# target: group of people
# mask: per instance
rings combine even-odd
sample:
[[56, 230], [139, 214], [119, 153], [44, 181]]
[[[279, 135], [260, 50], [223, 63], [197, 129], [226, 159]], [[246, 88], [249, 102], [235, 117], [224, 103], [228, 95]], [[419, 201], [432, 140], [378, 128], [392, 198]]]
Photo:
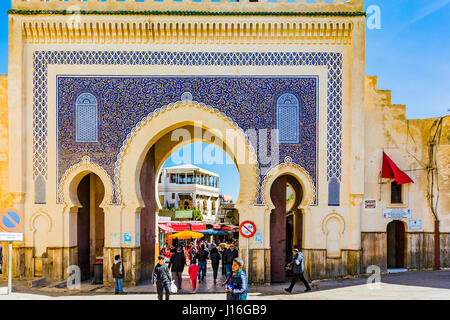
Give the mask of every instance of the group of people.
[[[171, 247], [167, 244], [161, 249], [159, 258], [153, 274], [153, 283], [157, 290], [159, 299], [163, 299], [163, 290], [167, 300], [170, 294], [169, 285], [173, 278], [178, 291], [182, 289], [182, 274], [189, 259], [189, 267], [188, 271], [191, 281], [193, 293], [197, 292], [197, 288], [198, 282], [205, 282], [207, 270], [207, 261], [211, 259], [211, 264], [213, 271], [213, 277], [214, 285], [216, 285], [220, 263], [222, 261], [222, 274], [226, 277], [228, 282], [235, 281], [232, 279], [228, 280], [228, 278], [239, 277], [239, 283], [244, 283], [236, 287], [246, 291], [247, 285], [247, 281], [242, 270], [243, 264], [243, 260], [238, 258], [237, 241], [226, 244], [226, 243], [217, 244], [206, 241], [199, 242], [195, 241], [188, 244], [186, 243], [175, 248]], [[239, 292], [235, 293], [241, 295], [245, 292]], [[241, 277], [245, 278], [245, 281], [240, 278]], [[223, 286], [226, 289], [224, 282]]]
[[[188, 248], [187, 252], [184, 252], [183, 246], [179, 246], [175, 249], [175, 253], [171, 254], [170, 259], [162, 253], [158, 257], [158, 263], [155, 265], [152, 277], [152, 285], [157, 288], [158, 299], [162, 300], [164, 295], [168, 301], [171, 293], [170, 287], [173, 279], [178, 292], [182, 287], [182, 275], [188, 259], [190, 263], [188, 271], [191, 281], [193, 294], [197, 291], [197, 281], [205, 281], [207, 260], [210, 259], [213, 270], [214, 280], [214, 284], [216, 284], [218, 269], [221, 260], [223, 264], [222, 267], [223, 274], [226, 275], [226, 280], [222, 283], [222, 287], [225, 291], [227, 295], [227, 300], [246, 300], [247, 296], [248, 282], [247, 276], [242, 269], [244, 265], [243, 260], [238, 257], [238, 251], [235, 243], [229, 243], [228, 248], [218, 245], [223, 248], [220, 251], [214, 243], [210, 244], [206, 242], [198, 244], [196, 243], [191, 243]], [[306, 288], [305, 293], [312, 290], [303, 275], [304, 269], [303, 254], [297, 249], [293, 249], [293, 260], [285, 266], [293, 270], [293, 277], [290, 286], [284, 290], [290, 294], [297, 281], [302, 281]], [[112, 269], [113, 275], [116, 281], [115, 289], [115, 293], [119, 294], [123, 293], [123, 282], [124, 274], [123, 265], [120, 255], [116, 255]]]

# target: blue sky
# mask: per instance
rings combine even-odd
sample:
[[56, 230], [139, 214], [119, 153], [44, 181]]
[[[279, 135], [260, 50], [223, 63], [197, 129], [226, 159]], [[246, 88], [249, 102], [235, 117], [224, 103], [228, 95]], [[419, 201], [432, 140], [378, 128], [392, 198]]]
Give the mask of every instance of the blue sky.
[[[195, 142], [195, 143], [187, 145], [175, 151], [169, 159], [165, 162], [164, 167], [172, 166], [189, 163], [193, 163], [195, 165], [205, 169], [219, 174], [219, 189], [221, 194], [231, 195], [236, 202], [239, 192], [239, 172], [229, 156], [220, 149], [209, 144], [200, 142]], [[202, 159], [201, 163], [195, 163], [194, 154], [194, 150], [199, 150], [200, 146], [202, 149]], [[222, 159], [222, 164], [207, 164], [214, 162], [207, 159], [211, 159], [210, 153], [214, 159]], [[184, 156], [186, 157], [186, 161], [181, 162], [178, 160], [184, 160]], [[183, 155], [183, 152], [187, 152]]]
[[[365, 6], [376, 5], [381, 8], [381, 29], [366, 30], [366, 75], [378, 75], [378, 88], [384, 90], [392, 90], [392, 103], [407, 105], [407, 117], [411, 119], [416, 118], [428, 118], [449, 114], [450, 100], [450, 0], [365, 0]], [[8, 36], [8, 18], [6, 12], [10, 7], [10, 0], [2, 0], [0, 6], [0, 74], [7, 74]], [[203, 168], [219, 173], [222, 177], [221, 184], [223, 193], [237, 196], [236, 186], [240, 184], [237, 171], [233, 172], [228, 166], [210, 166], [202, 163]]]

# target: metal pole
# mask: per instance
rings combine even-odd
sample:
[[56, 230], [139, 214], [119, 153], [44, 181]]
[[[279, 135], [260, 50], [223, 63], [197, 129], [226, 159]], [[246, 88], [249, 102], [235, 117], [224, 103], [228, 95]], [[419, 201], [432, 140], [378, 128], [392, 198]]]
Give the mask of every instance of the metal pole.
[[249, 274], [249, 238], [247, 238], [246, 256], [246, 263], [247, 277], [249, 277], [248, 272]]
[[12, 292], [12, 243], [10, 240], [8, 243], [8, 294], [9, 296]]

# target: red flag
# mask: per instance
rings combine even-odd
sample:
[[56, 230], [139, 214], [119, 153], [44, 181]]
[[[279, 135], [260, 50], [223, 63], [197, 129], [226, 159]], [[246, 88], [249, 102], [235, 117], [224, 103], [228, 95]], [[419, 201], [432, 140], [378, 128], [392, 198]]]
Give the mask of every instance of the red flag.
[[382, 178], [394, 178], [398, 184], [403, 184], [411, 182], [414, 183], [413, 181], [408, 175], [398, 168], [396, 164], [387, 156], [385, 152], [383, 152], [382, 176]]

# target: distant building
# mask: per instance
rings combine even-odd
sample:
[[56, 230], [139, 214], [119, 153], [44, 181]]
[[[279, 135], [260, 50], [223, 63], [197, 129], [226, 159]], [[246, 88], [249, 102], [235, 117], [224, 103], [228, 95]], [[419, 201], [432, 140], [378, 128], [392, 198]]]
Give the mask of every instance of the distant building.
[[239, 215], [237, 209], [235, 208], [235, 204], [232, 199], [232, 196], [228, 195], [220, 195], [220, 203], [218, 212], [217, 217], [217, 222], [225, 224], [234, 225], [238, 225], [239, 223]]
[[201, 211], [204, 216], [204, 221], [214, 221], [219, 207], [219, 189], [218, 187], [219, 175], [190, 164], [185, 165], [175, 166], [162, 169], [158, 182], [158, 193], [161, 206], [167, 208], [173, 208], [187, 210], [191, 210], [196, 209]]
[[232, 196], [230, 195], [220, 195], [220, 202], [233, 202]]

